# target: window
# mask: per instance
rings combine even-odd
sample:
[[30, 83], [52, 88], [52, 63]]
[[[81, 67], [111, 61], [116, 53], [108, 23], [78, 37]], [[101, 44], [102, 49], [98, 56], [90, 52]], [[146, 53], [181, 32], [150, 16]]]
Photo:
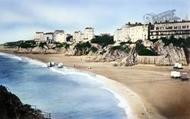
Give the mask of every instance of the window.
[[172, 26], [168, 26], [168, 27], [165, 28], [167, 29], [172, 29]]
[[186, 29], [186, 26], [182, 26], [183, 29]]

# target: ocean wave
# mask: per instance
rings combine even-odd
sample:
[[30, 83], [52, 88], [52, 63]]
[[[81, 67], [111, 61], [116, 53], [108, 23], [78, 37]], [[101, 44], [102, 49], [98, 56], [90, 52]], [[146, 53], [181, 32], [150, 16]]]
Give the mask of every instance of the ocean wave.
[[82, 83], [89, 83], [94, 84], [94, 82], [101, 85], [100, 86], [104, 85], [103, 84], [103, 81], [99, 80], [97, 80], [96, 75], [97, 74], [92, 73], [84, 72], [86, 71], [81, 71], [77, 69], [65, 67], [62, 69], [54, 68], [50, 68], [51, 71], [64, 75], [70, 75], [81, 76], [89, 78], [87, 79], [89, 80], [83, 79], [77, 79], [71, 78], [71, 80], [76, 81]]
[[21, 61], [23, 59], [21, 57], [14, 55], [0, 52], [0, 55], [5, 57], [17, 60]]
[[13, 59], [21, 61], [30, 63], [31, 64], [38, 65], [44, 67], [48, 66], [45, 64], [45, 63], [38, 60], [36, 60], [34, 59], [21, 56], [17, 56], [12, 54], [4, 53], [0, 52], [0, 56], [1, 56]]
[[42, 62], [38, 60], [33, 59], [25, 57], [22, 57], [22, 60], [31, 64], [40, 66], [45, 67], [47, 67], [46, 63]]

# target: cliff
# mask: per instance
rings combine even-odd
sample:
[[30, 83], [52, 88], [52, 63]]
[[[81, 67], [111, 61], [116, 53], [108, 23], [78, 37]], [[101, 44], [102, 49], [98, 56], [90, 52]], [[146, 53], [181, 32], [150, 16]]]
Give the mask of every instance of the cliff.
[[172, 65], [176, 63], [176, 62], [180, 63], [184, 65], [188, 65], [184, 49], [183, 47], [174, 46], [171, 42], [169, 45], [166, 45], [160, 40], [155, 43], [154, 43], [152, 47], [154, 47], [154, 48], [158, 54], [158, 56], [137, 56], [137, 59], [138, 63], [144, 64], [148, 64], [165, 65]]
[[40, 110], [38, 110], [32, 109], [30, 105], [24, 105], [16, 95], [12, 94], [12, 93], [7, 91], [7, 90], [4, 86], [0, 86], [0, 118], [3, 119], [45, 119], [42, 115]]
[[[143, 42], [140, 42], [133, 45], [130, 45], [130, 52], [123, 56], [127, 56], [117, 63], [120, 65], [131, 66], [131, 65], [140, 64], [147, 64], [164, 65], [173, 65], [176, 63], [180, 63], [184, 65], [187, 65], [188, 63], [189, 55], [188, 55], [190, 50], [187, 48], [185, 53], [184, 48], [185, 47], [175, 46], [171, 43], [166, 45], [166, 44], [161, 41], [163, 40], [158, 40], [157, 42], [153, 43], [151, 43], [151, 45], [146, 47], [146, 46], [143, 45]], [[120, 55], [119, 53], [118, 55]]]
[[[160, 39], [155, 39], [155, 41], [144, 41], [144, 42], [140, 40], [134, 43], [128, 42], [114, 43], [113, 40], [105, 39], [102, 42], [102, 38], [98, 38], [100, 39], [95, 39], [91, 41], [85, 42], [69, 43], [71, 44], [65, 43], [52, 43], [54, 44], [41, 43], [37, 45], [29, 45], [34, 47], [32, 47], [26, 48], [26, 42], [25, 45], [20, 45], [24, 48], [18, 48], [17, 52], [22, 53], [62, 53], [66, 55], [73, 55], [77, 56], [86, 55], [95, 56], [95, 58], [91, 59], [92, 61], [109, 62], [117, 62], [117, 65], [122, 65], [129, 66], [137, 64], [145, 64], [166, 65], [172, 65], [177, 62], [186, 65], [189, 63], [190, 59], [190, 47], [189, 43], [190, 41], [187, 39], [178, 39], [172, 38], [168, 39], [164, 38]], [[6, 47], [11, 46], [16, 43], [9, 43], [9, 45], [5, 45]], [[33, 43], [32, 41], [30, 44]]]

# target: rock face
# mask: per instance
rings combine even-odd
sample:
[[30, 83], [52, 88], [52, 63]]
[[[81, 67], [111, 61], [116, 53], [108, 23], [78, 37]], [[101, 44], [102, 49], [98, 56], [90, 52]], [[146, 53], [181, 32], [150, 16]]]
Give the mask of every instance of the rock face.
[[159, 41], [158, 41], [150, 46], [151, 47], [158, 53], [158, 56], [141, 56], [137, 55], [137, 53], [135, 49], [136, 46], [131, 46], [131, 50], [127, 56], [120, 62], [120, 66], [121, 65], [129, 66], [134, 65], [138, 63], [139, 64], [147, 64], [164, 65], [174, 65], [176, 63], [180, 63], [184, 65], [186, 65], [188, 64], [187, 59], [190, 57], [187, 57], [187, 54], [189, 54], [190, 49], [187, 49], [186, 54], [183, 48], [181, 47], [174, 46], [173, 44], [170, 44], [166, 46], [165, 45], [160, 39]]
[[31, 105], [23, 105], [19, 98], [15, 95], [7, 91], [7, 90], [4, 86], [0, 86], [0, 119], [45, 119], [42, 115], [40, 111], [38, 110], [33, 109], [29, 106]]
[[118, 60], [123, 58], [127, 56], [127, 54], [125, 52], [117, 50], [112, 51], [108, 50], [107, 51], [102, 57], [102, 59], [106, 60], [104, 61], [110, 61], [108, 62]]
[[131, 66], [137, 64], [137, 59], [136, 46], [132, 46], [130, 51], [128, 55], [127, 54], [127, 58], [126, 56], [121, 62], [120, 65]]
[[164, 65], [174, 65], [176, 63], [180, 63], [184, 65], [187, 65], [188, 64], [187, 61], [184, 49], [181, 47], [174, 46], [173, 44], [170, 44], [166, 46], [165, 45], [160, 39], [159, 41], [158, 41], [151, 46], [152, 47], [156, 50], [159, 56], [137, 56], [137, 62], [141, 64], [147, 64]]
[[184, 51], [185, 49], [185, 53], [188, 65], [190, 62], [190, 48], [185, 48]]
[[156, 64], [159, 65], [172, 65], [176, 63], [176, 62], [180, 63], [184, 65], [187, 65], [187, 62], [185, 53], [183, 48], [179, 47], [173, 46], [173, 44], [169, 44], [168, 46], [164, 46], [164, 43], [162, 41], [158, 41], [158, 42], [154, 44], [155, 47], [158, 53], [158, 54], [162, 56]]

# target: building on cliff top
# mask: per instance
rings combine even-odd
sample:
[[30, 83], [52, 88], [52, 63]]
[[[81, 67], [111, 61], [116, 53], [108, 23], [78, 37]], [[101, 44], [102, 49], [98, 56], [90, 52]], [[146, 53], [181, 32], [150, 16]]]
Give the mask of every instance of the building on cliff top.
[[173, 36], [176, 38], [186, 38], [190, 37], [190, 21], [186, 21], [182, 20], [184, 21], [170, 21], [160, 22], [156, 22], [152, 24], [140, 24], [142, 23], [131, 24], [129, 23], [125, 25], [121, 28], [116, 30], [114, 34], [114, 41], [119, 42], [126, 42], [128, 41], [135, 42], [138, 40], [142, 40], [144, 41], [148, 39], [152, 40], [155, 39], [159, 39], [163, 37], [168, 38], [172, 36]]
[[90, 27], [86, 27], [83, 34], [81, 31], [77, 31], [75, 32], [71, 35], [64, 32], [64, 30], [57, 30], [53, 32], [46, 33], [42, 32], [36, 32], [34, 40], [38, 42], [46, 42], [50, 43], [57, 42], [61, 43], [66, 42], [70, 42], [68, 43], [75, 42], [84, 42], [82, 41], [86, 42], [92, 40], [94, 37], [95, 39], [94, 28]]
[[186, 38], [190, 37], [190, 21], [179, 21], [167, 22], [167, 21], [165, 22], [155, 23], [151, 25], [150, 30], [150, 39], [158, 39], [163, 37], [168, 38], [172, 36], [174, 36], [176, 38]]
[[147, 40], [148, 38], [148, 25], [146, 25], [139, 23], [137, 23], [133, 24], [129, 23], [125, 25], [121, 28], [116, 30], [114, 34], [114, 41], [119, 42], [129, 42], [127, 41], [136, 42], [138, 40]]
[[62, 42], [67, 42], [67, 40], [66, 40], [68, 36], [69, 35], [65, 33], [64, 30], [57, 30], [54, 32], [54, 36], [53, 37], [55, 42], [64, 43]]

